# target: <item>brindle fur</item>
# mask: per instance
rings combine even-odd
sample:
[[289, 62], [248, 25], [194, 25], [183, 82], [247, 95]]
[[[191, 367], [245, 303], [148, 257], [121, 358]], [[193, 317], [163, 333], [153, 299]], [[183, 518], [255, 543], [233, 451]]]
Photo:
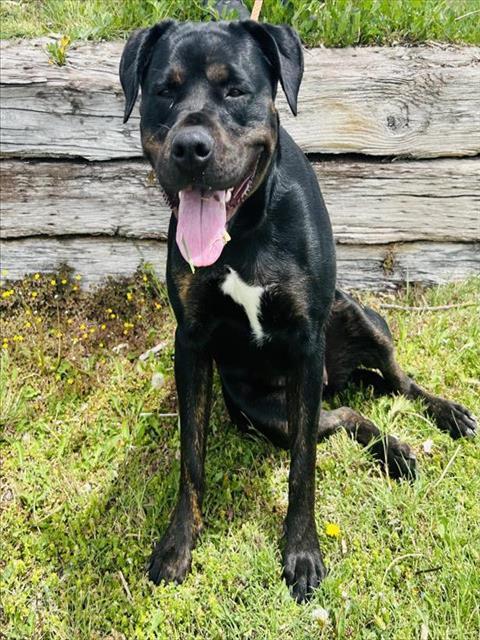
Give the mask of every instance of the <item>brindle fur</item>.
[[[141, 85], [141, 126], [143, 147], [160, 183], [173, 203], [179, 191], [189, 187], [222, 190], [239, 184], [256, 167], [252, 190], [227, 224], [231, 239], [214, 265], [191, 272], [175, 243], [176, 215], [172, 215], [168, 242], [167, 287], [178, 324], [175, 341], [175, 370], [181, 429], [180, 493], [168, 527], [152, 555], [148, 574], [154, 582], [183, 580], [190, 569], [192, 549], [202, 526], [201, 510], [204, 492], [204, 461], [211, 400], [213, 363], [218, 367], [225, 401], [231, 418], [242, 430], [256, 429], [277, 444], [290, 450], [289, 503], [286, 519], [283, 558], [285, 579], [297, 601], [306, 600], [325, 575], [314, 518], [316, 444], [341, 428], [370, 451], [392, 477], [414, 478], [416, 461], [408, 445], [381, 433], [371, 421], [347, 407], [320, 413], [322, 391], [329, 395], [342, 391], [352, 380], [373, 385], [378, 393], [402, 393], [410, 398], [421, 398], [441, 429], [456, 437], [473, 435], [476, 423], [467, 409], [424, 391], [400, 369], [395, 360], [392, 337], [384, 319], [343, 292], [335, 291], [335, 252], [329, 219], [313, 170], [304, 155], [279, 124], [274, 102], [279, 82], [294, 113], [303, 69], [301, 44], [291, 28], [251, 22], [197, 24], [166, 21], [134, 33], [125, 47], [119, 72], [126, 97], [125, 120], [129, 116]], [[246, 284], [264, 287], [260, 310], [263, 340], [254, 339], [245, 310], [220, 288], [232, 268]], [[207, 162], [186, 168], [172, 155], [172, 145], [180, 133], [190, 140], [206, 139], [211, 146]]]

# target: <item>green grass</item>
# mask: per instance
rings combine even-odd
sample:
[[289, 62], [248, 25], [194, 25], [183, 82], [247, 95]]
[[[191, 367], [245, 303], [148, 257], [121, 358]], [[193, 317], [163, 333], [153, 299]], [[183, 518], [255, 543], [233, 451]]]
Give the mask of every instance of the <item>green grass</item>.
[[[355, 45], [390, 45], [396, 43], [416, 43], [428, 41], [480, 44], [480, 0], [297, 0], [284, 7], [279, 0], [265, 0], [261, 15], [262, 20], [292, 24], [300, 33], [304, 42], [310, 46], [322, 44], [329, 47]], [[72, 40], [89, 39], [93, 40], [123, 38], [133, 29], [140, 26], [147, 26], [167, 17], [183, 20], [209, 19], [214, 12], [205, 8], [200, 1], [188, 2], [181, 0], [82, 0], [2, 0], [0, 7], [1, 38], [32, 37], [55, 33], [68, 35]]]
[[[176, 412], [172, 364], [173, 320], [162, 289], [149, 271], [123, 284], [113, 284], [94, 294], [83, 294], [70, 274], [32, 277], [2, 289], [2, 418], [0, 503], [1, 519], [0, 569], [2, 584], [0, 627], [5, 640], [50, 639], [74, 640], [207, 639], [418, 639], [428, 628], [430, 640], [477, 640], [479, 627], [480, 553], [480, 445], [474, 441], [454, 441], [437, 430], [418, 405], [398, 397], [377, 399], [352, 391], [347, 400], [389, 432], [397, 434], [414, 446], [421, 474], [414, 486], [385, 479], [367, 453], [341, 433], [318, 447], [316, 515], [321, 544], [330, 573], [310, 604], [297, 607], [281, 580], [279, 542], [287, 495], [288, 455], [265, 442], [241, 436], [228, 420], [217, 388], [207, 458], [206, 526], [194, 555], [192, 573], [182, 586], [152, 587], [143, 572], [153, 541], [164, 531], [177, 491], [179, 439], [177, 424]], [[467, 306], [440, 312], [389, 311], [388, 318], [397, 341], [399, 361], [423, 384], [435, 392], [458, 400], [480, 415], [479, 383], [480, 371], [478, 307]], [[480, 279], [422, 292], [409, 290], [396, 300], [402, 304], [480, 303]], [[139, 353], [165, 339], [160, 358], [139, 362]], [[320, 606], [330, 613], [326, 624], [319, 623], [314, 613]], [[340, 525], [340, 537], [326, 535], [326, 523]], [[164, 384], [158, 391], [151, 383], [154, 372], [164, 375]], [[431, 454], [424, 453], [422, 444], [429, 438], [434, 442]], [[379, 299], [365, 294], [363, 298], [377, 305]], [[127, 344], [117, 354], [112, 347]]]

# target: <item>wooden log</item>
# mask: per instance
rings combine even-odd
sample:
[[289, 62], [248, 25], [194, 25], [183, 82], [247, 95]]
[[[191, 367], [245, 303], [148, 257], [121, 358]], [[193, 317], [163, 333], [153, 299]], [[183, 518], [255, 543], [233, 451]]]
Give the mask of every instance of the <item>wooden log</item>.
[[[339, 285], [347, 289], [393, 289], [405, 283], [438, 284], [480, 274], [480, 244], [414, 242], [402, 244], [363, 246], [341, 245], [337, 247], [338, 279]], [[91, 285], [100, 282], [108, 276], [120, 276], [132, 274], [141, 260], [152, 264], [160, 278], [164, 279], [166, 252], [166, 243], [153, 240], [129, 240], [118, 238], [28, 238], [1, 241], [2, 269], [7, 270], [7, 278], [18, 279], [31, 272], [42, 272], [54, 270], [65, 262], [82, 274], [84, 284]]]
[[117, 277], [131, 275], [142, 261], [151, 264], [158, 273], [159, 277], [164, 280], [167, 249], [166, 242], [150, 240], [128, 240], [120, 238], [106, 238], [32, 238], [4, 241], [0, 243], [2, 258], [2, 272], [11, 280], [21, 279], [25, 274], [38, 272], [42, 273], [54, 271], [60, 266], [66, 264], [82, 275], [82, 281], [86, 286], [101, 282], [109, 276]]
[[145, 161], [106, 162], [94, 163], [3, 160], [0, 165], [2, 200], [2, 218], [1, 233], [3, 238], [32, 236], [97, 235], [166, 239], [170, 212], [164, 203], [162, 194]]
[[[381, 163], [377, 161], [343, 160], [315, 162], [314, 167], [319, 179], [332, 220], [337, 242], [360, 245], [419, 240], [456, 242], [480, 240], [480, 190], [478, 186], [480, 171], [480, 158], [472, 159], [444, 159], [425, 161], [400, 161], [392, 163]], [[0, 166], [2, 201], [2, 238], [39, 236], [88, 235], [118, 236], [145, 239], [166, 239], [170, 214], [146, 162], [130, 161], [97, 163], [3, 160]]]
[[403, 161], [384, 163], [359, 161], [323, 162], [314, 164], [331, 217], [337, 242], [356, 244], [379, 244], [392, 242], [421, 240], [443, 242], [480, 241], [480, 158], [472, 159], [442, 159], [423, 161]]
[[[278, 101], [283, 123], [305, 152], [342, 153], [351, 152], [375, 155], [426, 157], [474, 155], [480, 153], [480, 47], [423, 47], [313, 49], [305, 52], [306, 71], [299, 102], [299, 116], [295, 119], [289, 113], [282, 95]], [[49, 64], [44, 40], [1, 43], [2, 145], [4, 154], [20, 157], [80, 157], [92, 160], [139, 157], [141, 153], [138, 131], [138, 109], [125, 127], [122, 123], [123, 101], [117, 71], [123, 43], [77, 43], [68, 50], [68, 64], [64, 68]]]

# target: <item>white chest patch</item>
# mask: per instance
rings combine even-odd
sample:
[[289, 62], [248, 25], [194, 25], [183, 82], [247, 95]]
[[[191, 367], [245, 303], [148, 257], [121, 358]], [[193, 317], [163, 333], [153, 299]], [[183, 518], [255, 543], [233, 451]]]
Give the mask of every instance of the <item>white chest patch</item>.
[[230, 296], [237, 304], [243, 306], [249, 321], [253, 335], [258, 342], [262, 341], [264, 337], [264, 333], [259, 319], [260, 315], [261, 298], [265, 290], [264, 286], [250, 285], [243, 281], [236, 271], [229, 267], [229, 272], [220, 287], [223, 293]]

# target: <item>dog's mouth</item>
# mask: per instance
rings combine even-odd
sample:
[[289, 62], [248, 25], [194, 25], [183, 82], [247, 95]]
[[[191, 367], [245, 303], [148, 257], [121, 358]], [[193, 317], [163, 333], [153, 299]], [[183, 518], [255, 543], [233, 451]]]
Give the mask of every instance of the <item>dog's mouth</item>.
[[189, 263], [191, 268], [208, 266], [217, 261], [230, 238], [227, 228], [229, 222], [241, 205], [248, 197], [253, 187], [258, 164], [258, 160], [251, 171], [235, 186], [222, 190], [215, 190], [207, 188], [191, 186], [180, 191], [174, 195], [168, 194], [164, 191], [165, 200], [177, 218], [176, 242], [183, 257]]

